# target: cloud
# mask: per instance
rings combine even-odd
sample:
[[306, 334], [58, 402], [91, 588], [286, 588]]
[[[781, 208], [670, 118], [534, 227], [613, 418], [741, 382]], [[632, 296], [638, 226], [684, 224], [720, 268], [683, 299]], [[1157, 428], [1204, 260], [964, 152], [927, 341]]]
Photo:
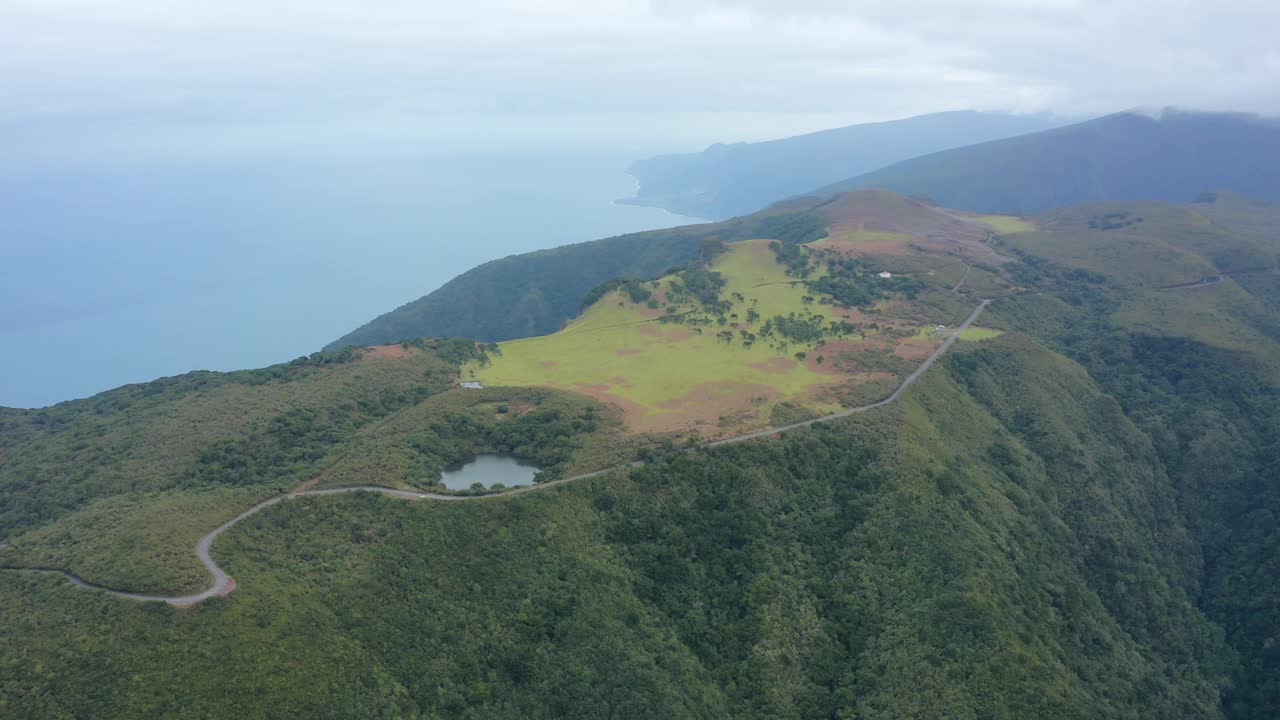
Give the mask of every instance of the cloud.
[[189, 122], [299, 125], [353, 122], [353, 118], [406, 123], [489, 113], [520, 115], [676, 115], [720, 112], [838, 114], [853, 122], [957, 108], [1102, 112], [1143, 104], [1280, 112], [1280, 67], [1272, 37], [1280, 22], [1280, 3], [1230, 1], [1210, 3], [1109, 0], [844, 1], [838, 0], [559, 0], [474, 0], [466, 3], [396, 0], [218, 0], [0, 0], [0, 123], [30, 124], [118, 117], [171, 125]]

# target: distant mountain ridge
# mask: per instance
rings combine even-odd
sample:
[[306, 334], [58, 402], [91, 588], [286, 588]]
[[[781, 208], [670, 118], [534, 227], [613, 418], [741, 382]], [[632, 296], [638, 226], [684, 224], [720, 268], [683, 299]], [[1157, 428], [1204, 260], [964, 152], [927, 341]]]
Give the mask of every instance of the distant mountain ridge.
[[1023, 115], [970, 111], [954, 111], [929, 114], [891, 121], [859, 124], [776, 140], [752, 143], [716, 144], [699, 153], [663, 155], [636, 161], [628, 170], [640, 183], [635, 197], [619, 201], [628, 204], [659, 207], [685, 215], [717, 220], [753, 212], [785, 197], [926, 153], [1055, 128], [1075, 120], [1045, 115]]
[[1209, 189], [1227, 190], [1266, 200], [1280, 199], [1280, 120], [1247, 114], [1194, 112], [1169, 109], [1157, 113], [1131, 110], [1060, 128], [924, 155], [823, 187], [815, 194], [830, 195], [849, 190], [876, 188], [925, 197], [943, 206], [980, 212], [1031, 213], [1093, 200], [1148, 200], [1185, 203]]
[[385, 314], [331, 343], [327, 349], [398, 341], [421, 336], [465, 336], [492, 341], [550, 333], [579, 312], [582, 297], [599, 283], [618, 277], [649, 278], [694, 257], [702, 240], [716, 235], [725, 240], [760, 238], [790, 239], [828, 227], [821, 204], [848, 190], [881, 189], [907, 196], [923, 196], [941, 206], [986, 213], [1030, 214], [1084, 202], [1144, 200], [1186, 203], [1209, 191], [1228, 191], [1266, 200], [1280, 199], [1280, 121], [1251, 115], [1166, 110], [1159, 113], [1125, 112], [1038, 133], [984, 143], [918, 157], [775, 204], [768, 209], [727, 221], [633, 234], [495, 260], [468, 271], [428, 295]]

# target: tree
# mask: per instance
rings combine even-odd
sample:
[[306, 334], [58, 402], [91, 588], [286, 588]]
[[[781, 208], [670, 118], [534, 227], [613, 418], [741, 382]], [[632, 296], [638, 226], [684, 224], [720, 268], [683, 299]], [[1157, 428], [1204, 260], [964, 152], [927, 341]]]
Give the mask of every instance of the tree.
[[703, 239], [700, 245], [698, 259], [703, 264], [710, 265], [714, 259], [726, 251], [727, 245], [724, 240], [717, 236], [713, 235]]

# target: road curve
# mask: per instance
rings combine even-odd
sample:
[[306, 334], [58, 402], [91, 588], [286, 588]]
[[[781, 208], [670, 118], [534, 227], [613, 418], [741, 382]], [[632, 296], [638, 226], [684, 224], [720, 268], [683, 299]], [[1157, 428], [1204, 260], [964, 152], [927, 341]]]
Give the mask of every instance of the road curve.
[[[371, 485], [297, 491], [267, 499], [215, 528], [200, 538], [195, 548], [198, 558], [211, 574], [213, 582], [207, 589], [195, 594], [175, 596], [130, 592], [88, 582], [69, 572], [52, 568], [0, 568], [61, 575], [74, 585], [97, 590], [116, 596], [142, 601], [165, 602], [174, 605], [191, 605], [212, 597], [228, 594], [236, 587], [234, 581], [210, 556], [211, 543], [221, 534], [241, 521], [269, 507], [296, 497], [334, 495], [361, 491], [375, 492], [410, 500], [434, 500], [454, 502], [498, 499], [603, 475], [610, 472], [644, 466], [642, 461], [635, 462], [488, 495], [452, 495], [390, 488]], [[775, 435], [788, 431], [868, 411], [891, 404], [937, 360], [981, 314], [991, 300], [985, 298], [971, 313], [890, 395], [876, 402], [799, 422], [773, 427], [705, 443], [697, 447], [712, 448]]]

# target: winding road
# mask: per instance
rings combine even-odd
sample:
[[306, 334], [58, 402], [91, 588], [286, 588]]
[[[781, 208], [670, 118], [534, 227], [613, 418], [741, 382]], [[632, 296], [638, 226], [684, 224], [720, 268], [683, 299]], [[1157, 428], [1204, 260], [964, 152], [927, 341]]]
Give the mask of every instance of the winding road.
[[[66, 571], [50, 568], [2, 568], [61, 575], [74, 585], [140, 601], [164, 602], [175, 605], [191, 605], [212, 597], [228, 594], [235, 588], [235, 582], [210, 556], [211, 543], [220, 535], [243, 520], [267, 508], [293, 498], [341, 494], [362, 491], [375, 492], [410, 500], [435, 500], [452, 502], [493, 500], [603, 475], [610, 472], [644, 466], [642, 461], [636, 461], [587, 473], [487, 495], [450, 495], [374, 486], [358, 486], [297, 491], [265, 500], [215, 528], [199, 539], [195, 549], [197, 556], [213, 577], [213, 584], [203, 591], [192, 595], [172, 596], [131, 592], [107, 587], [86, 581]], [[697, 447], [712, 448], [762, 438], [875, 409], [891, 404], [937, 360], [982, 313], [991, 300], [984, 298], [971, 313], [890, 395], [876, 402], [799, 422], [770, 428], [705, 443]]]

